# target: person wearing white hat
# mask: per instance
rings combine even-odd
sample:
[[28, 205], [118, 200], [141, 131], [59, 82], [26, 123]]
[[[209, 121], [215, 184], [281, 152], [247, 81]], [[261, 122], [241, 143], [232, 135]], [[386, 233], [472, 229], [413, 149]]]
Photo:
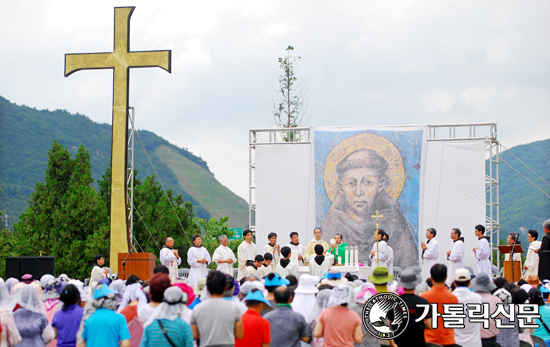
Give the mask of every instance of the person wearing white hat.
[[[481, 296], [469, 289], [471, 279], [471, 275], [468, 269], [463, 268], [455, 271], [454, 276], [454, 281], [456, 288], [452, 293], [458, 298], [458, 302], [465, 305], [469, 304], [482, 304], [483, 302]], [[482, 345], [480, 332], [482, 327], [481, 323], [475, 323], [471, 322], [467, 319], [464, 319], [464, 329], [454, 329], [456, 344], [463, 346], [481, 347]], [[464, 314], [468, 315], [468, 313], [464, 307]]]
[[319, 338], [324, 337], [324, 346], [350, 346], [354, 342], [358, 344], [362, 342], [363, 335], [361, 318], [358, 314], [347, 307], [353, 300], [352, 295], [352, 288], [346, 284], [340, 284], [332, 290], [328, 303], [329, 308], [325, 309], [320, 315], [314, 330], [314, 337]]
[[319, 291], [315, 286], [314, 280], [311, 275], [305, 274], [300, 276], [297, 288], [294, 291], [295, 295], [293, 300], [291, 304], [292, 309], [296, 312], [299, 312], [305, 318], [307, 322], [309, 325], [310, 321], [308, 321], [310, 313], [315, 304], [315, 296]]

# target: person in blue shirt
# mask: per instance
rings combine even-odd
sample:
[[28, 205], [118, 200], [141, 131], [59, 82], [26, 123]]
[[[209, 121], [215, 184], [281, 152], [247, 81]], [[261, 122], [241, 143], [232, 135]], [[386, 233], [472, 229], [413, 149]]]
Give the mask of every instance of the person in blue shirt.
[[130, 347], [130, 335], [124, 315], [116, 313], [118, 292], [111, 289], [105, 284], [98, 284], [93, 294], [93, 300], [85, 309], [82, 323], [79, 332], [77, 341], [79, 346], [96, 347]]

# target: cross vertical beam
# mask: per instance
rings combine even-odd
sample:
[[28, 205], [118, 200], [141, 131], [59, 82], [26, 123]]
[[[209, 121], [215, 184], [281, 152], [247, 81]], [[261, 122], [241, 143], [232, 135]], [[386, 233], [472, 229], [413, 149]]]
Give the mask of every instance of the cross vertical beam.
[[130, 52], [130, 20], [135, 7], [116, 7], [114, 13], [114, 52], [103, 53], [65, 54], [65, 78], [77, 71], [89, 69], [113, 69], [113, 108], [112, 131], [112, 145], [111, 164], [112, 168], [111, 187], [111, 218], [110, 241], [110, 266], [115, 273], [118, 269], [118, 253], [127, 253], [129, 244], [126, 197], [127, 161], [127, 134], [128, 130], [127, 121], [129, 98], [129, 69], [140, 67], [159, 67], [171, 73], [171, 50]]

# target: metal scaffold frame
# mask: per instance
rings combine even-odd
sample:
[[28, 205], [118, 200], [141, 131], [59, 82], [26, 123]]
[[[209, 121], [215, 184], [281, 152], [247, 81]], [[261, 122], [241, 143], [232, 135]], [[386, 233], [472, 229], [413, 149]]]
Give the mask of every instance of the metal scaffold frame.
[[[493, 250], [498, 250], [498, 244], [500, 239], [499, 196], [499, 163], [500, 147], [497, 137], [497, 125], [493, 123], [473, 123], [469, 124], [428, 124], [429, 130], [428, 141], [462, 141], [485, 140], [486, 166], [485, 184], [486, 200], [486, 235], [490, 237]], [[311, 143], [313, 128], [284, 128], [250, 129], [249, 134], [249, 223], [250, 229], [255, 233], [256, 190], [255, 192], [256, 147], [263, 145], [288, 145], [307, 144]], [[497, 267], [500, 268], [499, 257], [497, 257]], [[286, 141], [290, 138], [296, 139], [293, 141]], [[491, 251], [491, 261], [493, 256]]]
[[127, 195], [126, 193], [127, 201], [127, 210], [128, 226], [129, 240], [130, 244], [129, 251], [132, 252], [133, 248], [133, 213], [134, 207], [133, 203], [134, 183], [134, 141], [135, 127], [134, 123], [135, 119], [135, 107], [129, 107], [128, 112], [128, 135], [127, 148], [128, 152], [127, 156], [128, 160], [127, 179]]

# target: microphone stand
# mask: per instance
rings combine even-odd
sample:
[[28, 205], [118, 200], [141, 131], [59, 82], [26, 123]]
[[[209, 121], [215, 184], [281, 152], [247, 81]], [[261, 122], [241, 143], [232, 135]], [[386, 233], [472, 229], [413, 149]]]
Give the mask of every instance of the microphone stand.
[[512, 246], [512, 248], [510, 254], [510, 259], [512, 262], [512, 283], [515, 283], [514, 272], [514, 261], [513, 257], [514, 253], [514, 248], [516, 244], [518, 238], [514, 237], [514, 242]]
[[122, 263], [123, 269], [123, 276], [124, 280], [126, 280], [125, 271], [125, 263], [130, 254], [131, 254], [130, 251], [129, 251], [127, 255], [123, 261]]

